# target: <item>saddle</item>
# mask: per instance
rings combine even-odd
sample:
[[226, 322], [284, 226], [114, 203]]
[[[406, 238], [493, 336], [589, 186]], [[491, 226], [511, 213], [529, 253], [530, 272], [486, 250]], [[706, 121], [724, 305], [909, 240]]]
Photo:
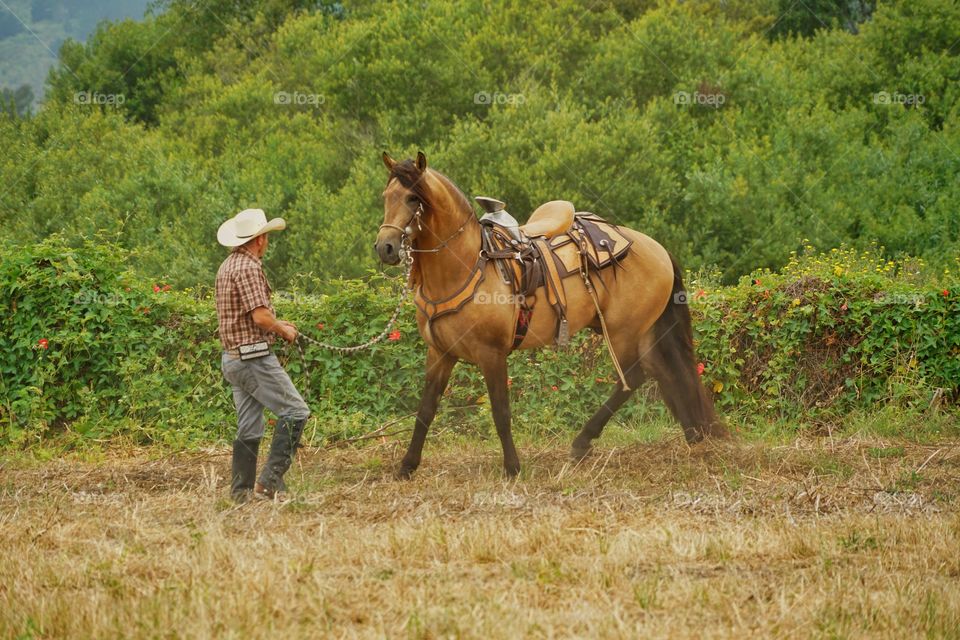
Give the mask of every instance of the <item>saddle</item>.
[[556, 311], [555, 343], [563, 346], [570, 340], [566, 316], [567, 299], [563, 280], [578, 274], [592, 290], [591, 274], [611, 266], [623, 268], [619, 262], [629, 250], [632, 241], [622, 234], [617, 226], [592, 213], [576, 212], [573, 204], [566, 201], [552, 201], [537, 207], [526, 224], [519, 227], [505, 226], [490, 218], [481, 221], [482, 246], [481, 259], [494, 260], [502, 280], [510, 286], [519, 303], [517, 324], [513, 345], [514, 350], [523, 342], [536, 302], [535, 292], [543, 286], [548, 304]]
[[556, 200], [541, 204], [531, 215], [526, 224], [519, 227], [521, 234], [531, 238], [542, 236], [551, 239], [567, 231], [572, 227], [575, 217], [575, 206], [568, 201]]

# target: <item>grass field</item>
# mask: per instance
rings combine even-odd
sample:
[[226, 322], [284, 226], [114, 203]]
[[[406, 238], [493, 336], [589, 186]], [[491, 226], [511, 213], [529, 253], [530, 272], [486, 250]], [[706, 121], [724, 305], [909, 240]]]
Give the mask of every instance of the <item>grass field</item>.
[[297, 637], [543, 637], [960, 637], [960, 442], [919, 443], [868, 436], [709, 444], [691, 449], [670, 433], [647, 441], [616, 433], [603, 439], [593, 455], [575, 467], [566, 460], [567, 440], [522, 441], [523, 476], [516, 482], [502, 478], [495, 439], [448, 435], [428, 441], [424, 465], [411, 482], [394, 481], [390, 472], [402, 453], [403, 437], [328, 451], [304, 450], [289, 477], [295, 500], [285, 505], [258, 503], [235, 507], [226, 499], [227, 447], [161, 456], [151, 450], [128, 450], [52, 460], [20, 456], [6, 459], [0, 501], [0, 637], [135, 637], [220, 638]]

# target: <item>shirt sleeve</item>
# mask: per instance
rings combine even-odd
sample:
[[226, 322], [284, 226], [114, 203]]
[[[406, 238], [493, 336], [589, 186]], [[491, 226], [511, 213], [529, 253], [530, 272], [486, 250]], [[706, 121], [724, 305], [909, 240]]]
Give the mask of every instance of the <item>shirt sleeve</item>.
[[234, 277], [238, 298], [243, 311], [247, 313], [259, 307], [271, 308], [269, 292], [265, 278], [261, 271], [253, 269], [243, 269], [236, 272]]

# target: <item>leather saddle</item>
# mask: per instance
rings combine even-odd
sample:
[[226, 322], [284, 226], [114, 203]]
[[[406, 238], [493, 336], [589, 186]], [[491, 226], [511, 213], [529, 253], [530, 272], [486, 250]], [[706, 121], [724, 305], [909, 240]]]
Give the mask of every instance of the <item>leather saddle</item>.
[[555, 200], [540, 205], [531, 215], [526, 223], [519, 227], [521, 234], [531, 238], [542, 236], [546, 238], [551, 239], [570, 230], [574, 222], [575, 214], [575, 207], [570, 201]]
[[619, 263], [629, 250], [632, 241], [621, 233], [618, 227], [591, 213], [575, 211], [574, 205], [567, 201], [558, 200], [545, 203], [536, 209], [525, 224], [518, 229], [500, 225], [493, 219], [482, 220], [482, 244], [481, 259], [495, 260], [502, 280], [509, 285], [520, 303], [513, 347], [517, 348], [522, 342], [536, 303], [535, 291], [543, 287], [548, 302], [558, 315], [554, 341], [559, 345], [565, 345], [569, 339], [566, 316], [567, 299], [563, 280], [578, 273], [591, 288], [591, 274], [611, 266], [623, 268]]

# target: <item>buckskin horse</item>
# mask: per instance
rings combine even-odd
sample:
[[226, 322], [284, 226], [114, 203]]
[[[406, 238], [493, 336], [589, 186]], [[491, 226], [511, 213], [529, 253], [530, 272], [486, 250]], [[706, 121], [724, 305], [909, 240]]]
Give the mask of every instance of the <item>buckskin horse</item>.
[[[584, 458], [608, 421], [648, 376], [657, 381], [662, 398], [682, 427], [688, 444], [728, 434], [698, 376], [690, 319], [679, 265], [659, 243], [638, 231], [613, 225], [589, 214], [574, 214], [573, 204], [557, 200], [541, 207], [519, 231], [496, 229], [497, 244], [488, 244], [471, 203], [449, 178], [429, 167], [422, 151], [415, 160], [396, 161], [384, 151], [382, 159], [390, 174], [384, 193], [384, 217], [374, 247], [385, 264], [399, 264], [403, 250], [415, 255], [410, 282], [415, 288], [418, 330], [427, 345], [426, 382], [417, 412], [412, 439], [397, 474], [406, 479], [419, 467], [426, 435], [456, 362], [462, 360], [478, 365], [485, 380], [497, 433], [502, 444], [504, 470], [510, 477], [519, 474], [520, 463], [511, 432], [507, 356], [513, 349], [532, 349], [552, 344], [587, 327], [604, 334], [620, 378], [612, 395], [585, 424], [572, 443], [572, 458]], [[619, 246], [620, 260], [614, 260], [614, 236]]]

